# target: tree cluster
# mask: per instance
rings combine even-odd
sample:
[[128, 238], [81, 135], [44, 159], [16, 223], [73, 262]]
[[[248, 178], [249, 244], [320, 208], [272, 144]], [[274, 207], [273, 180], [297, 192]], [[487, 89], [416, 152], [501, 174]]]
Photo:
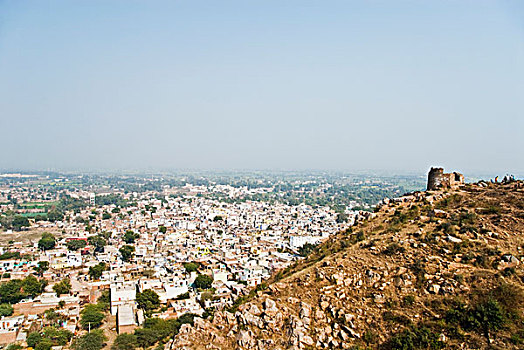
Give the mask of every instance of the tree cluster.
[[197, 288], [202, 289], [207, 289], [211, 288], [213, 281], [213, 277], [212, 277], [208, 275], [201, 274], [197, 276], [194, 282], [194, 286]]
[[115, 205], [119, 207], [126, 207], [127, 205], [127, 200], [124, 199], [121, 195], [117, 194], [108, 194], [110, 195], [106, 195], [98, 196], [96, 198], [96, 204], [102, 206], [111, 205]]
[[188, 263], [184, 263], [183, 265], [187, 273], [196, 272], [199, 268], [199, 264], [194, 262], [186, 262]]
[[104, 248], [107, 244], [107, 238], [106, 238], [102, 235], [98, 235], [94, 236], [90, 236], [88, 239], [88, 243], [94, 247], [95, 248], [95, 252], [98, 253], [103, 252]]
[[10, 304], [4, 303], [5, 304], [0, 304], [0, 317], [6, 316], [10, 316], [13, 314], [14, 310], [12, 306]]
[[196, 315], [187, 313], [174, 320], [165, 320], [157, 318], [150, 318], [146, 319], [142, 327], [135, 330], [134, 334], [120, 334], [116, 339], [112, 347], [112, 350], [132, 350], [138, 347], [145, 349], [158, 343], [163, 344], [176, 335], [179, 331], [181, 326], [186, 323], [193, 325], [193, 320]]
[[13, 213], [15, 212], [10, 211], [3, 214], [5, 215], [0, 215], [0, 224], [3, 228], [18, 231], [25, 227], [29, 227], [30, 225], [28, 218], [24, 216]]
[[314, 251], [317, 246], [317, 245], [309, 243], [305, 243], [304, 245], [298, 248], [298, 254], [303, 257], [305, 257], [309, 255], [310, 253]]
[[33, 268], [38, 275], [40, 276], [44, 275], [42, 274], [49, 269], [49, 262], [47, 261], [39, 261], [37, 266], [36, 266]]
[[53, 249], [56, 245], [56, 241], [55, 237], [51, 234], [47, 232], [44, 232], [41, 237], [42, 238], [38, 241], [38, 245], [39, 249], [44, 250], [48, 250]]
[[0, 303], [15, 304], [21, 300], [28, 297], [32, 297], [33, 298], [42, 293], [44, 289], [47, 284], [47, 280], [38, 280], [34, 275], [29, 275], [22, 280], [17, 279], [11, 280], [5, 283], [0, 284]]
[[126, 262], [128, 262], [133, 258], [135, 249], [134, 246], [128, 245], [123, 245], [119, 250], [120, 253], [123, 261]]
[[66, 294], [67, 294], [70, 292], [72, 287], [70, 282], [69, 278], [65, 278], [58, 283], [53, 286], [53, 289], [57, 295]]
[[158, 294], [154, 291], [150, 289], [147, 289], [142, 292], [137, 293], [136, 298], [137, 303], [140, 308], [143, 309], [146, 315], [150, 315], [152, 311], [156, 310], [160, 306], [160, 302]]
[[71, 240], [67, 241], [66, 245], [69, 250], [72, 251], [76, 251], [80, 249], [82, 249], [86, 247], [87, 243], [85, 240], [81, 239], [79, 240]]
[[15, 252], [7, 251], [0, 255], [0, 260], [18, 259], [22, 258], [21, 257], [20, 252]]
[[131, 244], [135, 242], [135, 240], [139, 238], [139, 234], [131, 230], [127, 230], [124, 235], [123, 238], [124, 242], [128, 244]]
[[67, 344], [71, 339], [73, 335], [71, 332], [65, 329], [60, 329], [53, 327], [46, 327], [40, 332], [31, 332], [27, 337], [26, 341], [28, 345], [36, 350], [50, 350], [54, 346], [63, 346]]
[[102, 330], [94, 330], [78, 338], [73, 342], [72, 347], [75, 350], [99, 350], [103, 348], [107, 339]]
[[89, 268], [89, 272], [88, 272], [91, 279], [96, 280], [100, 279], [100, 278], [107, 267], [105, 263], [102, 262], [98, 264]]
[[81, 316], [80, 323], [85, 330], [97, 328], [101, 326], [105, 316], [102, 309], [100, 305], [96, 304], [87, 304], [81, 312]]

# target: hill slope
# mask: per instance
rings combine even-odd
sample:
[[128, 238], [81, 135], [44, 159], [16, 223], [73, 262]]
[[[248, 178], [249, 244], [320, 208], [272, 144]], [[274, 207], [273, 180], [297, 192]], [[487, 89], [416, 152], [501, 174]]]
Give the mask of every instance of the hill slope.
[[513, 182], [509, 184], [468, 184], [455, 191], [419, 192], [384, 205], [370, 217], [362, 220], [349, 230], [339, 233], [320, 246], [305, 259], [278, 274], [270, 281], [239, 302], [236, 309], [216, 312], [212, 322], [196, 319], [195, 326], [184, 325], [179, 334], [166, 348], [265, 349], [365, 348], [378, 349], [394, 349], [485, 348], [488, 344], [495, 349], [524, 348], [523, 299], [524, 274], [522, 261], [524, 244], [524, 182]]

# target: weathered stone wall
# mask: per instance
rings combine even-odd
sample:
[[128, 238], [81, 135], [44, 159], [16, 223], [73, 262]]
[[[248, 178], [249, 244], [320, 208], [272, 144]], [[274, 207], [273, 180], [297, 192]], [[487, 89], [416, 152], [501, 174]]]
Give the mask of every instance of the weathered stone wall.
[[449, 173], [444, 173], [443, 168], [431, 168], [428, 174], [427, 190], [436, 190], [442, 188], [455, 188], [463, 184], [464, 184], [464, 178], [463, 174], [457, 172]]
[[434, 190], [440, 187], [443, 179], [443, 168], [431, 168], [428, 174], [428, 177], [427, 190]]
[[456, 172], [451, 173], [453, 174], [448, 174], [452, 176], [450, 176], [450, 187], [453, 188], [457, 187], [465, 183], [463, 174]]

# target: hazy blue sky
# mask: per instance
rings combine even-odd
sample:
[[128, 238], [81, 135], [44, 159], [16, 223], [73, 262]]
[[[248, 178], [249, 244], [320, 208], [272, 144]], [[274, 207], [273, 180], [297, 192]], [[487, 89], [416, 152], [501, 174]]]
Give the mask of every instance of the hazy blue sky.
[[345, 169], [377, 169], [425, 172], [430, 165], [442, 165], [449, 169], [524, 172], [524, 1], [268, 1], [198, 1], [42, 1], [0, 1], [0, 168], [45, 169], [164, 169], [168, 168]]

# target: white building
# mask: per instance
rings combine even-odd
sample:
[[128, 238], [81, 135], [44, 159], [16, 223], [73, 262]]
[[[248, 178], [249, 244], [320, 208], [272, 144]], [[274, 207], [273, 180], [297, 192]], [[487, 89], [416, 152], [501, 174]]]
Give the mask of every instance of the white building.
[[67, 263], [69, 266], [70, 267], [78, 267], [82, 266], [83, 262], [83, 260], [82, 256], [80, 252], [69, 252], [67, 255]]
[[163, 286], [165, 290], [166, 294], [166, 298], [167, 300], [171, 299], [174, 299], [181, 294], [187, 293], [189, 290], [189, 281], [186, 279], [177, 278], [173, 278], [172, 280], [166, 281], [163, 282]]
[[290, 247], [293, 249], [297, 249], [303, 246], [308, 243], [311, 244], [318, 244], [321, 240], [322, 237], [316, 236], [291, 236], [289, 240], [290, 240]]
[[119, 305], [130, 304], [134, 304], [136, 297], [136, 282], [132, 281], [126, 282], [118, 282], [111, 284], [111, 314], [116, 315]]
[[221, 281], [225, 283], [228, 281], [228, 273], [226, 270], [222, 270], [213, 270], [213, 280], [216, 281]]

